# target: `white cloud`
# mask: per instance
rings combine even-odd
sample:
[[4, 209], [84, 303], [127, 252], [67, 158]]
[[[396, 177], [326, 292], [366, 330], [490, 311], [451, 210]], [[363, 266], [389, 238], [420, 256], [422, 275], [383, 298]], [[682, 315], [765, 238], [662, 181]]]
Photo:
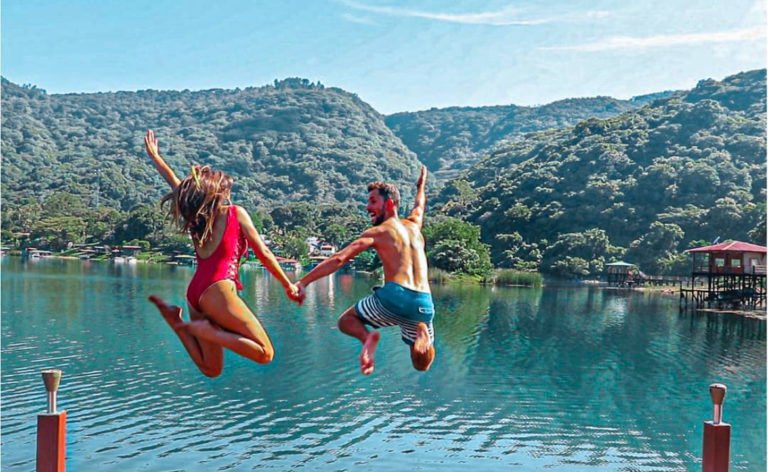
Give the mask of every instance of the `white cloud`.
[[345, 5], [354, 9], [382, 15], [404, 17], [419, 18], [429, 20], [465, 24], [499, 26], [526, 26], [557, 22], [605, 18], [611, 14], [604, 11], [590, 11], [577, 14], [535, 18], [521, 18], [520, 10], [511, 6], [495, 11], [468, 13], [431, 12], [394, 7], [369, 5], [347, 0], [340, 0]]
[[628, 49], [635, 50], [683, 45], [692, 45], [710, 43], [766, 41], [766, 29], [762, 27], [754, 27], [752, 28], [729, 31], [703, 33], [658, 35], [645, 37], [617, 36], [608, 37], [595, 42], [572, 45], [545, 47], [538, 48], [545, 50], [572, 51], [593, 52]]
[[354, 23], [369, 25], [375, 24], [374, 21], [369, 18], [350, 14], [348, 13], [344, 13], [340, 16], [345, 20]]

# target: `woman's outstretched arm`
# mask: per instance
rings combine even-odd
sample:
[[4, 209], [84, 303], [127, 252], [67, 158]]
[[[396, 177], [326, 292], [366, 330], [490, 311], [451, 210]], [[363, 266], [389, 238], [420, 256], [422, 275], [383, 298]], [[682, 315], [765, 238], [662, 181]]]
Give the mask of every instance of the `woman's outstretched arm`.
[[241, 228], [247, 239], [250, 247], [253, 249], [255, 254], [264, 266], [283, 286], [288, 297], [293, 300], [298, 302], [299, 293], [298, 289], [286, 275], [272, 252], [264, 243], [253, 224], [250, 216], [244, 208], [237, 206], [237, 215]]
[[166, 181], [173, 190], [179, 185], [181, 181], [162, 158], [159, 152], [158, 140], [152, 130], [148, 130], [144, 139], [146, 151], [149, 156], [152, 160], [156, 168], [160, 174]]

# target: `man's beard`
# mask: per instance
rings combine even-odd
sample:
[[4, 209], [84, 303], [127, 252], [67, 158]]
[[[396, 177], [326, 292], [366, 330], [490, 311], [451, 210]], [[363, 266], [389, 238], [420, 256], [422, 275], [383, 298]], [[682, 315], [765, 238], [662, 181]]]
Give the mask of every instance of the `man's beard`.
[[373, 221], [372, 226], [377, 226], [381, 224], [385, 221], [386, 217], [386, 214], [382, 213], [379, 213], [375, 220]]

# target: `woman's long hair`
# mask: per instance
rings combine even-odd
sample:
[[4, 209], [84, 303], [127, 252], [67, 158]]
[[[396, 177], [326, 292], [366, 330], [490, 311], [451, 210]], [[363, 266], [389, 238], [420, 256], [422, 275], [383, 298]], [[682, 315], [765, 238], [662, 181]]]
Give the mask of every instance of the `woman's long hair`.
[[214, 171], [208, 166], [193, 165], [191, 174], [181, 181], [179, 185], [162, 199], [161, 204], [169, 203], [168, 215], [172, 218], [181, 231], [189, 233], [198, 246], [205, 244], [212, 236], [215, 219], [229, 195], [233, 182], [233, 178], [221, 171]]

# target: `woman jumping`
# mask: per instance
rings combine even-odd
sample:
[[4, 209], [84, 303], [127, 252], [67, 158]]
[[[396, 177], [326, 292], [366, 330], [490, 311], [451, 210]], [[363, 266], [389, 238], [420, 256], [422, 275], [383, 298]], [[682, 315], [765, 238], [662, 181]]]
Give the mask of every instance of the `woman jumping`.
[[161, 200], [169, 205], [169, 214], [181, 230], [190, 234], [195, 247], [197, 267], [186, 293], [190, 321], [185, 323], [182, 318], [182, 308], [168, 304], [157, 296], [151, 295], [148, 299], [156, 305], [164, 318], [178, 336], [192, 359], [203, 374], [210, 377], [217, 377], [223, 369], [223, 348], [227, 348], [249, 359], [265, 365], [273, 359], [274, 349], [270, 339], [260, 322], [236, 292], [243, 288], [239, 278], [240, 259], [246, 254], [249, 245], [265, 267], [283, 286], [288, 297], [295, 301], [299, 300], [298, 289], [287, 277], [272, 253], [262, 241], [247, 212], [229, 201], [233, 178], [207, 166], [193, 166], [191, 174], [181, 181], [159, 155], [158, 141], [151, 129], [145, 136], [146, 151], [160, 174], [173, 190]]

